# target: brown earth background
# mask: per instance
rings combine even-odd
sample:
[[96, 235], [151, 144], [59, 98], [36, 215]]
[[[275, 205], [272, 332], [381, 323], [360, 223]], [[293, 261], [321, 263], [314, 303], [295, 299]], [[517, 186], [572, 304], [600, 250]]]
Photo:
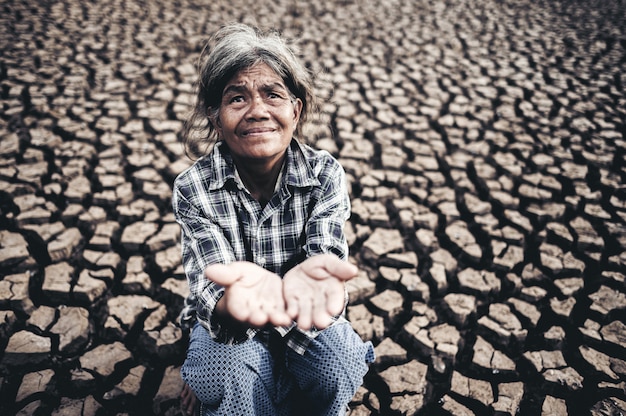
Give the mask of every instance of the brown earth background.
[[363, 272], [351, 284], [348, 314], [360, 336], [374, 342], [378, 357], [351, 405], [351, 415], [617, 415], [626, 414], [626, 184], [626, 70], [626, 5], [623, 1], [437, 0], [402, 1], [178, 0], [31, 1], [3, 0], [0, 6], [0, 415], [179, 415], [180, 368], [188, 339], [175, 322], [188, 289], [180, 265], [179, 231], [170, 209], [172, 179], [189, 164], [177, 138], [193, 93], [196, 60], [205, 40], [224, 22], [239, 21], [279, 29], [286, 37], [297, 38], [303, 60], [317, 74], [316, 88], [323, 101], [321, 115], [307, 127], [306, 141], [335, 154], [348, 173], [354, 213], [347, 227], [352, 259]]

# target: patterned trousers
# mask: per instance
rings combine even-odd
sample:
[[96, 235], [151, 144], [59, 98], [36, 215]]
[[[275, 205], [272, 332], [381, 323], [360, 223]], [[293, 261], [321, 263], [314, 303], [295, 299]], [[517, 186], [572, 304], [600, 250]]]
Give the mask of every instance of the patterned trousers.
[[268, 346], [256, 338], [237, 345], [227, 345], [214, 341], [203, 327], [196, 323], [191, 335], [187, 358], [181, 369], [182, 378], [193, 389], [201, 403], [201, 415], [248, 416], [285, 416], [296, 415], [329, 416], [345, 415], [348, 404], [362, 383], [370, 364], [374, 359], [374, 351], [371, 342], [364, 343], [348, 322], [343, 322], [332, 326], [322, 331], [309, 345], [305, 354], [301, 355], [286, 347], [280, 337]]

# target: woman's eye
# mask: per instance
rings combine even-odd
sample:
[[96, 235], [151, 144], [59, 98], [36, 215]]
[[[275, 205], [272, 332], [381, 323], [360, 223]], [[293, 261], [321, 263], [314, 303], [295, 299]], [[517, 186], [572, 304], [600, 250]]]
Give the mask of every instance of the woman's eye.
[[282, 99], [283, 97], [283, 95], [281, 93], [277, 92], [268, 92], [267, 97], [271, 99]]

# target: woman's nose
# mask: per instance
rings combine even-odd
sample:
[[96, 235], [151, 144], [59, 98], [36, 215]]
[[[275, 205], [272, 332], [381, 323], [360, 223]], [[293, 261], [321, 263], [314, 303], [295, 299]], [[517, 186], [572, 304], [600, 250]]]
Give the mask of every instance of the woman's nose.
[[261, 96], [254, 96], [250, 102], [249, 108], [247, 113], [247, 117], [252, 118], [264, 118], [268, 116], [268, 110], [267, 105]]

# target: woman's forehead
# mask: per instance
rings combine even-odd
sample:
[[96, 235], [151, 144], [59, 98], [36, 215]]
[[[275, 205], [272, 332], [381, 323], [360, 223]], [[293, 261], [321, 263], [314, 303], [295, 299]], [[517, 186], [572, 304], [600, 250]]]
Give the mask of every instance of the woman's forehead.
[[248, 87], [256, 87], [270, 85], [279, 85], [285, 88], [285, 84], [282, 78], [270, 67], [264, 63], [258, 63], [250, 67], [239, 70], [227, 83], [226, 87], [233, 85]]

